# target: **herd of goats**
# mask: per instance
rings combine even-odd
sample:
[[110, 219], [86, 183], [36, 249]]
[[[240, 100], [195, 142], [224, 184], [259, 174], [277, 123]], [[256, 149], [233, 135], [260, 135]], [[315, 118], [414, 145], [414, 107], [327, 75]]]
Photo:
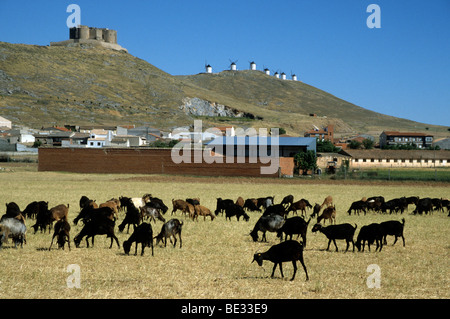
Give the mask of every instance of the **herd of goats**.
[[[336, 224], [336, 209], [331, 196], [327, 196], [321, 205], [317, 204], [313, 207], [305, 198], [295, 202], [293, 195], [288, 195], [278, 204], [274, 204], [274, 197], [251, 198], [244, 200], [241, 196], [236, 200], [218, 198], [215, 212], [200, 204], [200, 199], [172, 200], [172, 217], [179, 209], [186, 217], [197, 221], [199, 216], [208, 217], [212, 220], [220, 214], [228, 220], [235, 216], [239, 222], [241, 217], [247, 222], [250, 218], [247, 212], [254, 211], [262, 213], [249, 235], [255, 242], [259, 240], [258, 232], [262, 233], [262, 241], [266, 241], [266, 232], [274, 232], [281, 241], [263, 253], [256, 253], [253, 260], [261, 266], [264, 259], [274, 262], [272, 278], [278, 264], [283, 278], [282, 262], [292, 261], [294, 268], [293, 281], [297, 270], [296, 261], [300, 260], [308, 280], [308, 274], [303, 259], [303, 249], [307, 244], [306, 235], [308, 226], [312, 218], [318, 218], [312, 228], [312, 232], [322, 232], [328, 239], [327, 251], [332, 241], [337, 251], [336, 240], [346, 240], [346, 252], [352, 242], [353, 250], [364, 251], [366, 241], [370, 252], [370, 244], [376, 243], [376, 250], [381, 251], [388, 235], [395, 236], [394, 246], [400, 236], [405, 247], [403, 232], [405, 224], [405, 218], [400, 221], [392, 220], [362, 226], [355, 242], [353, 237], [358, 226], [347, 223]], [[175, 248], [179, 238], [179, 248], [183, 247], [181, 235], [183, 222], [175, 217], [166, 222], [164, 216], [169, 209], [160, 198], [147, 194], [140, 198], [119, 197], [98, 205], [95, 201], [83, 195], [79, 200], [80, 212], [72, 223], [83, 222], [82, 230], [72, 239], [78, 248], [84, 237], [89, 248], [89, 237], [93, 247], [95, 235], [105, 235], [111, 239], [110, 249], [115, 241], [120, 249], [120, 244], [114, 232], [116, 221], [119, 217], [119, 212], [124, 212], [125, 216], [117, 229], [122, 233], [127, 226], [127, 235], [131, 224], [135, 230], [123, 244], [124, 253], [128, 255], [134, 242], [136, 255], [140, 243], [142, 256], [146, 247], [151, 247], [153, 257], [153, 247], [163, 241], [165, 247], [168, 239]], [[6, 213], [0, 218], [0, 248], [11, 238], [16, 248], [26, 242], [26, 218], [33, 219], [37, 222], [32, 226], [34, 233], [54, 229], [49, 249], [50, 251], [55, 238], [59, 248], [63, 249], [67, 242], [70, 251], [70, 224], [68, 220], [69, 205], [62, 204], [48, 209], [48, 201], [33, 201], [22, 212], [15, 202], [6, 203]], [[403, 214], [411, 204], [416, 206], [411, 214], [430, 214], [435, 211], [450, 212], [450, 203], [448, 199], [408, 197], [402, 197], [386, 201], [381, 195], [353, 202], [347, 212], [349, 215], [365, 213], [369, 211], [387, 214], [398, 213]], [[158, 235], [154, 237], [151, 222], [158, 220], [164, 222]], [[306, 221], [306, 209], [312, 209], [312, 213]], [[292, 240], [293, 235], [301, 236], [302, 241]], [[290, 211], [297, 216], [288, 218]], [[330, 225], [324, 226], [328, 219]], [[298, 210], [303, 215], [298, 216]]]

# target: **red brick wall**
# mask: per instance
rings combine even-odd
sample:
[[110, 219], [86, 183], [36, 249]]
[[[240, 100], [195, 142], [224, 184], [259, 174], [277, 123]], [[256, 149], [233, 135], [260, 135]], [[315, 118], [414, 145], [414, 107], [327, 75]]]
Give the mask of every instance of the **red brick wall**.
[[99, 149], [85, 148], [40, 148], [38, 159], [38, 171], [61, 171], [81, 173], [122, 173], [145, 174], [171, 174], [192, 175], [215, 176], [247, 176], [278, 177], [278, 172], [274, 174], [261, 174], [260, 168], [268, 166], [271, 164], [249, 163], [247, 158], [245, 163], [236, 163], [236, 158], [234, 163], [194, 163], [193, 157], [190, 163], [183, 163], [177, 164], [172, 161], [170, 149], [119, 148], [103, 148]]

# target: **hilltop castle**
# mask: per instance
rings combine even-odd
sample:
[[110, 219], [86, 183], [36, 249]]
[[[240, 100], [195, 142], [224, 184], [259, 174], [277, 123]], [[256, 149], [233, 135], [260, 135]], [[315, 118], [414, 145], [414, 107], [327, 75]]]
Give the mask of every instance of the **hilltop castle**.
[[82, 44], [86, 44], [96, 46], [96, 45], [104, 47], [110, 49], [121, 51], [128, 52], [126, 49], [117, 44], [117, 31], [106, 28], [96, 28], [85, 26], [79, 25], [78, 27], [74, 27], [69, 29], [69, 40], [62, 41], [58, 42], [51, 42], [50, 45], [53, 46], [70, 46]]

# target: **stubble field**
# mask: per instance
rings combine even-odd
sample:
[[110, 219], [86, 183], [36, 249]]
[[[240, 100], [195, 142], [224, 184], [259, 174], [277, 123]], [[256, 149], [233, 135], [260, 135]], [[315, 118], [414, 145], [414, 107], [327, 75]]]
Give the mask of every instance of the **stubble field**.
[[[70, 204], [69, 219], [71, 223], [79, 211], [79, 199], [84, 194], [100, 203], [118, 196], [138, 197], [148, 193], [160, 198], [170, 207], [165, 219], [178, 218], [183, 222], [183, 248], [155, 246], [155, 256], [148, 247], [144, 256], [124, 255], [121, 243], [132, 234], [119, 233], [117, 226], [124, 217], [123, 212], [116, 224], [116, 233], [122, 248], [109, 249], [110, 239], [97, 235], [94, 248], [86, 248], [84, 239], [79, 249], [74, 247], [73, 238], [82, 228], [71, 224], [71, 250], [48, 250], [52, 234], [33, 233], [34, 220], [27, 220], [27, 244], [15, 250], [9, 243], [0, 250], [0, 298], [183, 298], [254, 298], [258, 299], [341, 298], [450, 298], [449, 274], [449, 218], [446, 213], [436, 212], [430, 216], [415, 216], [410, 214], [414, 205], [403, 215], [383, 215], [370, 213], [365, 216], [350, 216], [346, 213], [351, 203], [364, 197], [381, 195], [388, 199], [404, 196], [437, 197], [450, 198], [449, 184], [395, 183], [312, 182], [282, 179], [216, 178], [135, 175], [98, 175], [40, 172], [32, 165], [2, 165], [7, 168], [0, 172], [0, 203], [16, 202], [22, 210], [32, 201], [48, 200], [50, 208], [59, 204]], [[322, 233], [310, 233], [314, 220], [309, 225], [304, 256], [310, 279], [305, 282], [305, 275], [300, 265], [295, 280], [291, 283], [292, 263], [284, 263], [284, 280], [277, 269], [274, 280], [270, 278], [273, 263], [265, 261], [262, 268], [251, 262], [255, 251], [264, 251], [279, 241], [274, 233], [267, 233], [268, 243], [253, 242], [249, 234], [261, 213], [249, 213], [251, 221], [225, 221], [225, 216], [219, 216], [213, 221], [200, 219], [196, 222], [184, 218], [179, 211], [175, 216], [170, 216], [172, 199], [199, 197], [203, 205], [214, 211], [217, 197], [225, 198], [274, 196], [277, 204], [287, 194], [293, 194], [295, 199], [306, 198], [312, 203], [321, 203], [328, 194], [333, 196], [337, 211], [337, 223], [347, 222], [358, 225], [355, 235], [355, 239], [361, 227], [370, 223], [405, 218], [406, 247], [399, 241], [392, 247], [393, 237], [388, 237], [388, 245], [381, 251], [345, 252], [345, 242], [338, 241], [339, 252], [325, 250], [328, 241]], [[379, 265], [381, 272], [381, 288], [368, 288], [366, 281], [371, 274], [366, 268], [372, 264]], [[67, 266], [77, 264], [80, 270], [80, 288], [68, 288], [66, 281], [69, 276]], [[159, 233], [163, 222], [152, 223], [154, 233]], [[0, 214], [4, 214], [6, 207], [1, 203]]]

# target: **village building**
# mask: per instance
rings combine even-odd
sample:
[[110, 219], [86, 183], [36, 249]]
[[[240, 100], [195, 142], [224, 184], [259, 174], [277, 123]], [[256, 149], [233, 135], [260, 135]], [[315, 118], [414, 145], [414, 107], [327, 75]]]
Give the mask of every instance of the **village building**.
[[320, 129], [316, 127], [314, 129], [304, 132], [304, 137], [313, 137], [320, 140], [321, 141], [325, 141], [325, 140], [329, 141], [334, 142], [334, 126], [332, 125], [328, 125], [327, 127]]
[[444, 150], [383, 150], [379, 149], [363, 150], [354, 150], [348, 149], [346, 150], [341, 150], [339, 153], [346, 156], [351, 156], [350, 163], [349, 162], [351, 168], [403, 168], [407, 167], [414, 168], [427, 168], [450, 167], [450, 151]]
[[409, 132], [387, 131], [383, 131], [380, 135], [379, 142], [380, 148], [384, 148], [388, 146], [402, 145], [415, 144], [419, 148], [427, 148], [432, 146], [433, 140], [433, 135], [429, 134], [421, 133]]

